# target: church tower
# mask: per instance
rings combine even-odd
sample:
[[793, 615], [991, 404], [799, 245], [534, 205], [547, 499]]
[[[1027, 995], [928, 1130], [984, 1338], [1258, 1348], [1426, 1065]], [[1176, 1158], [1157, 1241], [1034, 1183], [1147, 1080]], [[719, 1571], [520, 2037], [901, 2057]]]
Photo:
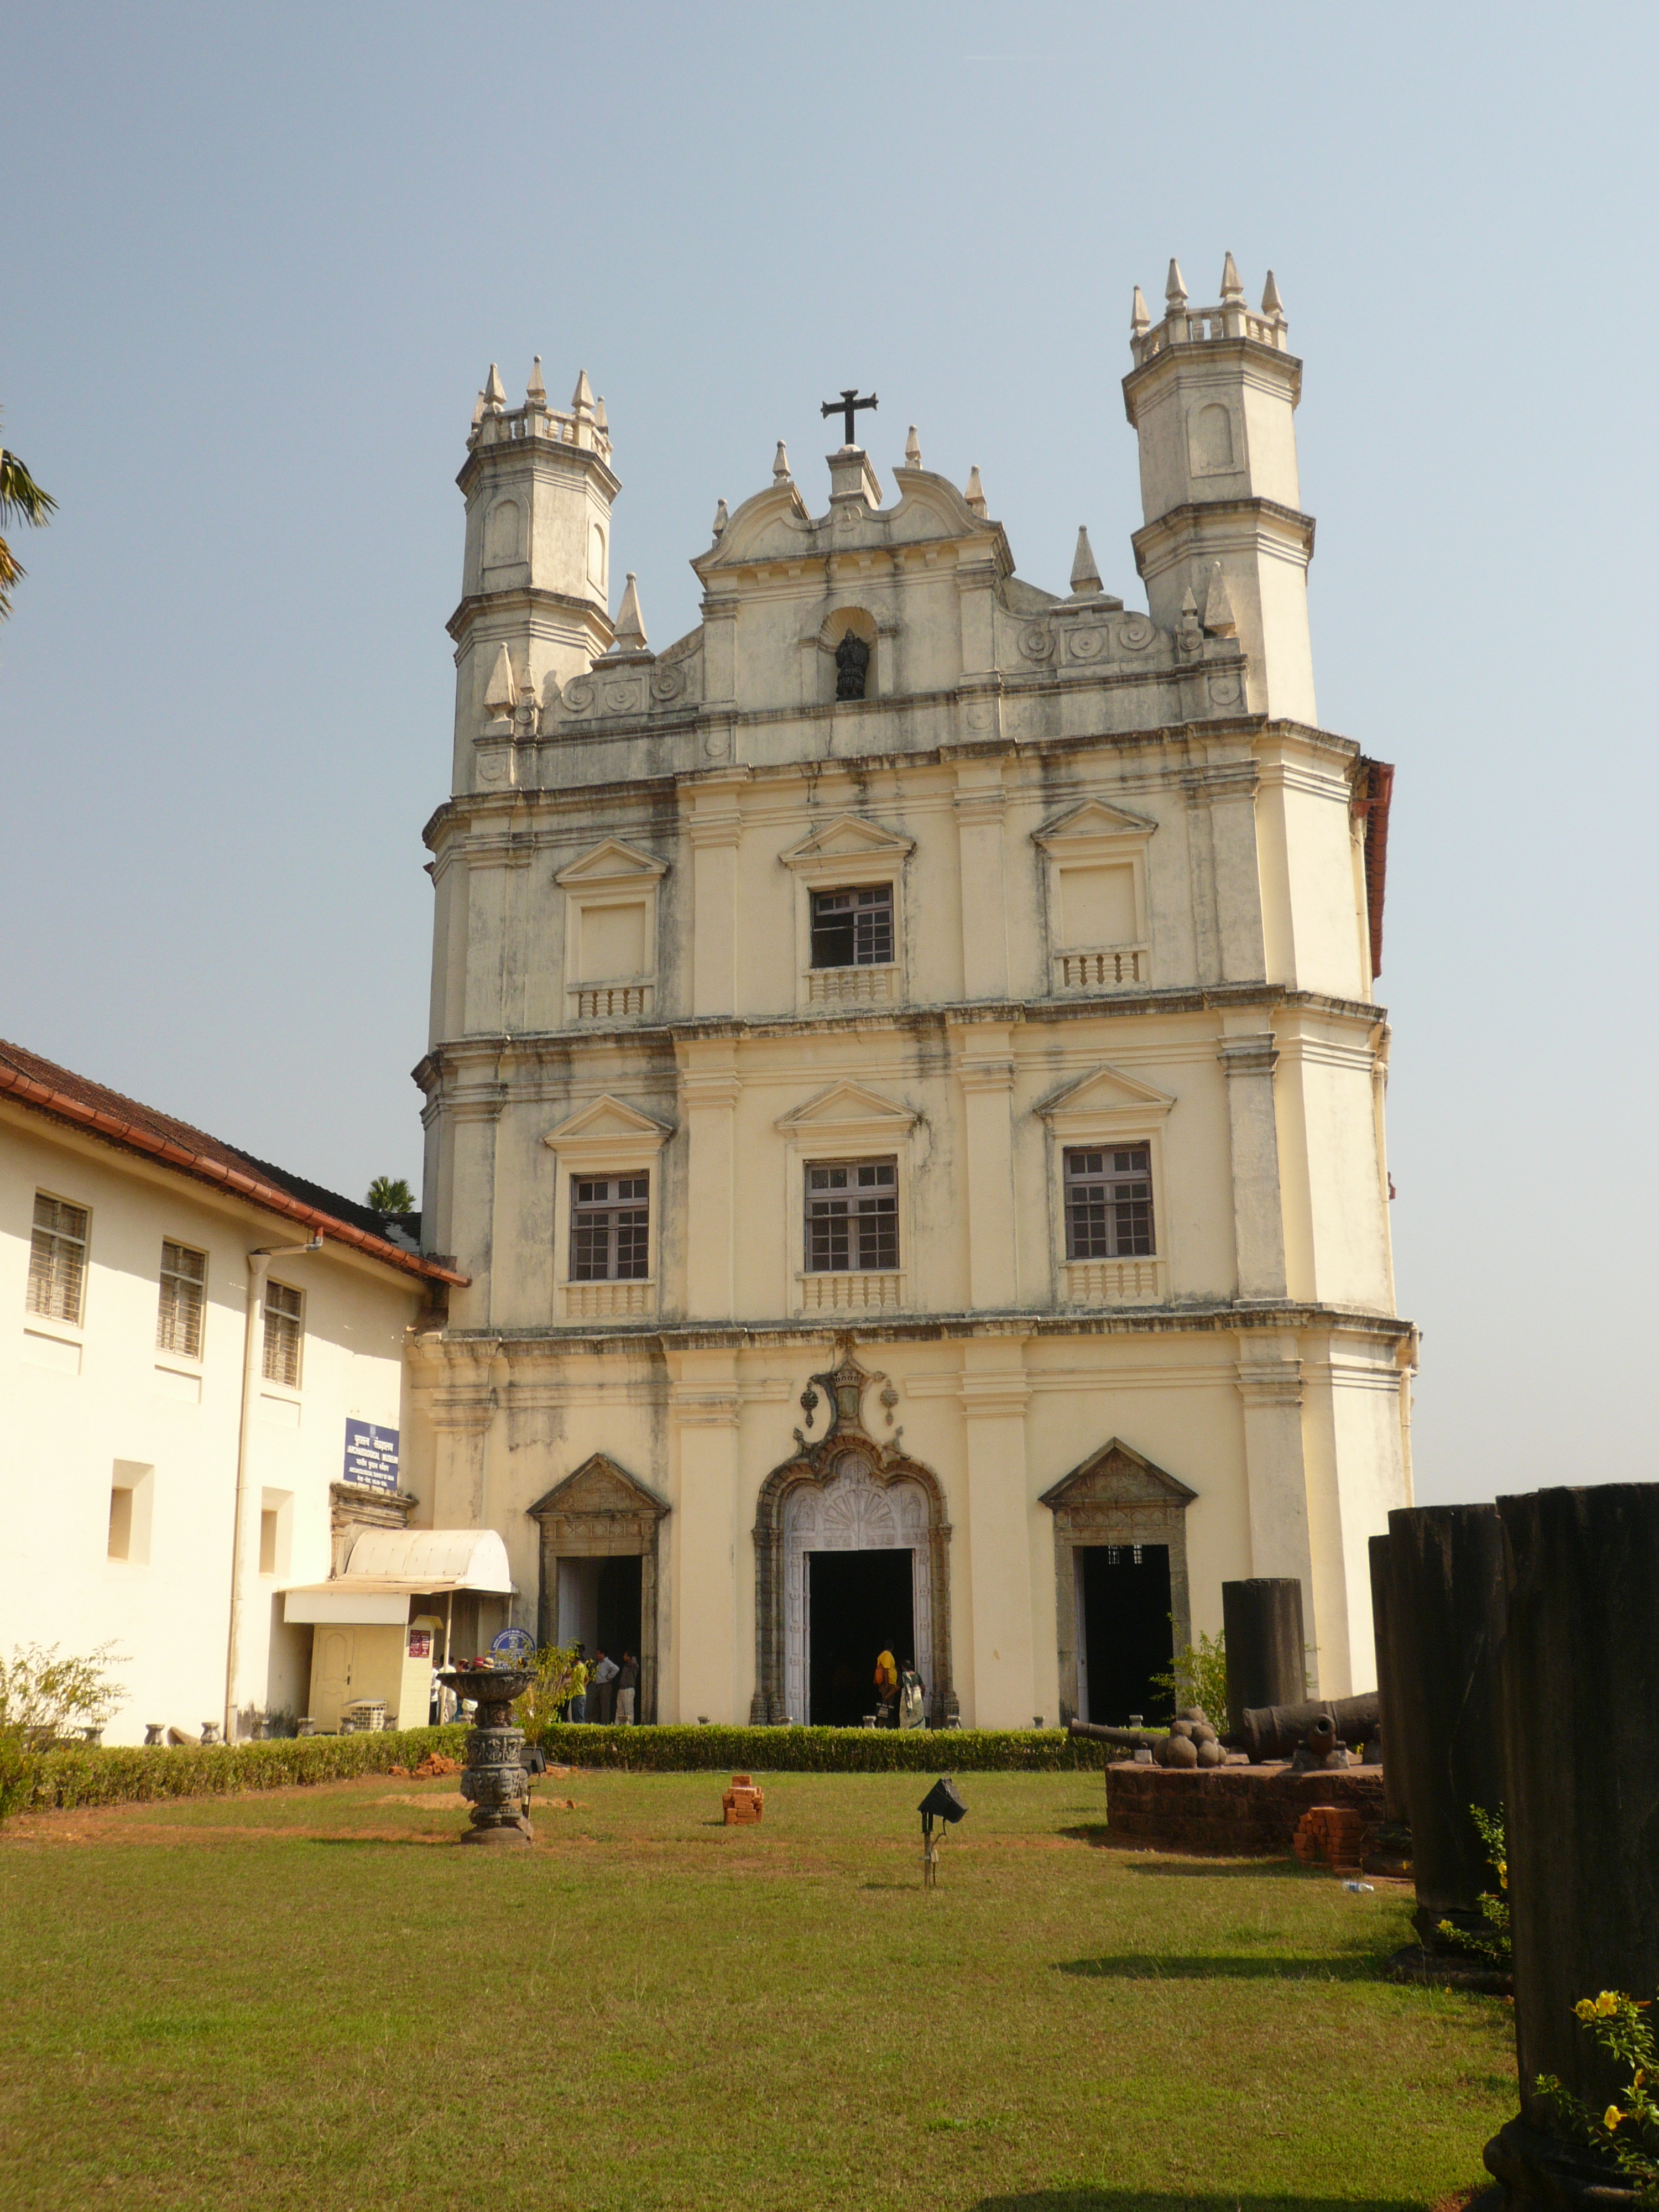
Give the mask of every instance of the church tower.
[[621, 487], [611, 467], [611, 443], [603, 399], [595, 400], [586, 371], [580, 372], [568, 412], [550, 410], [538, 356], [521, 407], [510, 410], [495, 364], [475, 404], [465, 463], [457, 479], [466, 501], [463, 597], [449, 624], [458, 665], [455, 784], [470, 781], [471, 744], [489, 723], [512, 722], [516, 707], [531, 708], [550, 674], [558, 682], [580, 672], [611, 644], [613, 634], [608, 614], [611, 503]]
[[609, 585], [611, 462], [602, 410], [583, 377], [567, 415], [550, 413], [538, 376], [511, 414], [493, 372], [469, 437], [453, 781], [427, 830], [436, 903], [422, 1237], [467, 1279], [411, 1338], [410, 1481], [437, 1526], [497, 1528], [512, 1558], [519, 1622], [544, 1640], [635, 1651], [643, 1720], [857, 1723], [880, 1650], [915, 1662], [934, 1726], [1156, 1717], [1173, 1644], [1220, 1628], [1224, 1579], [1295, 1577], [1319, 1691], [1341, 1696], [1372, 1680], [1368, 1538], [1408, 1498], [1412, 1328], [1395, 1311], [1383, 1132], [1389, 1026], [1376, 1000], [1389, 769], [1315, 720], [1294, 415], [1302, 381], [1273, 280], [1254, 314], [1229, 255], [1218, 307], [1193, 309], [1174, 265], [1159, 325], [1136, 293], [1124, 400], [1141, 449], [1143, 611], [1107, 586], [1088, 529], [1043, 553], [1055, 589], [1026, 580], [970, 454], [929, 468], [921, 433], [856, 391], [801, 396], [844, 432], [808, 484], [769, 434], [747, 498], [710, 498], [696, 627], [653, 649], [634, 577]]
[[1273, 272], [1268, 272], [1260, 314], [1250, 313], [1231, 252], [1226, 256], [1218, 307], [1190, 309], [1178, 262], [1170, 263], [1164, 319], [1151, 326], [1140, 288], [1135, 287], [1131, 343], [1134, 368], [1123, 386], [1128, 420], [1138, 432], [1144, 525], [1132, 540], [1154, 621], [1173, 632], [1193, 617], [1210, 635], [1237, 636], [1249, 659], [1248, 701], [1255, 711], [1312, 725], [1316, 720], [1305, 574], [1313, 549], [1314, 520], [1302, 512], [1293, 416], [1300, 398], [1302, 362], [1289, 352], [1286, 320]]

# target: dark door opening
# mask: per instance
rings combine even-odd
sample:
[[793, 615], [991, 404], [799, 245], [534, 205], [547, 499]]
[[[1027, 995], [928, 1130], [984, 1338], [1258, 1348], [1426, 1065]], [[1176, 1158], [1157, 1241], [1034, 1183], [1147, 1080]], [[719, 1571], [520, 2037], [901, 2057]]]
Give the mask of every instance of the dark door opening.
[[900, 1668], [915, 1662], [913, 1553], [908, 1548], [807, 1553], [810, 1601], [809, 1718], [813, 1725], [856, 1726], [878, 1706], [873, 1674], [881, 1651], [890, 1650]]
[[1150, 1725], [1173, 1718], [1173, 1702], [1168, 1691], [1153, 1684], [1152, 1676], [1170, 1670], [1173, 1654], [1170, 1553], [1167, 1545], [1127, 1544], [1082, 1547], [1080, 1587], [1088, 1718], [1098, 1723], [1121, 1727], [1136, 1712]]
[[597, 1622], [597, 1646], [620, 1661], [623, 1652], [640, 1653], [642, 1620], [641, 1605], [641, 1559], [638, 1555], [607, 1557], [599, 1562]]

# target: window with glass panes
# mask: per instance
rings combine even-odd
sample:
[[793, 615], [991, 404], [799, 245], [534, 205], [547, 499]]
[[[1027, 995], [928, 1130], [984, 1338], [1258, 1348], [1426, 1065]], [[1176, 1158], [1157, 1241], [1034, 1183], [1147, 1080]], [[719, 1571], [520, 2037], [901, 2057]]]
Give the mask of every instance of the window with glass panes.
[[206, 1255], [169, 1240], [164, 1240], [161, 1256], [156, 1348], [198, 1359], [201, 1356], [204, 1312]]
[[811, 964], [814, 969], [890, 964], [893, 960], [893, 894], [890, 884], [865, 888], [815, 891], [811, 895]]
[[82, 1315], [89, 1218], [88, 1210], [39, 1192], [34, 1201], [27, 1297], [27, 1309], [33, 1313], [78, 1324]]
[[1065, 1214], [1067, 1260], [1085, 1260], [1153, 1255], [1155, 1247], [1149, 1148], [1147, 1145], [1067, 1149], [1064, 1156]]
[[649, 1273], [648, 1175], [610, 1177], [572, 1177], [570, 1275], [573, 1281], [644, 1279]]
[[805, 1256], [808, 1273], [891, 1270], [899, 1267], [896, 1162], [891, 1159], [808, 1165], [805, 1171]]
[[300, 1290], [270, 1280], [265, 1285], [264, 1320], [263, 1372], [264, 1379], [291, 1389], [299, 1389], [303, 1328], [303, 1299]]

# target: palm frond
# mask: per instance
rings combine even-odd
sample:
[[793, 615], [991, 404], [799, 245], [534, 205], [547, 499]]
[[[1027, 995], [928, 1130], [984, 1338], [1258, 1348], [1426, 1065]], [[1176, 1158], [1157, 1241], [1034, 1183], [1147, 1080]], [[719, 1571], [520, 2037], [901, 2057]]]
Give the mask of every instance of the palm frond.
[[19, 456], [0, 447], [0, 526], [19, 520], [37, 527], [45, 525], [56, 510], [56, 501], [36, 483]]

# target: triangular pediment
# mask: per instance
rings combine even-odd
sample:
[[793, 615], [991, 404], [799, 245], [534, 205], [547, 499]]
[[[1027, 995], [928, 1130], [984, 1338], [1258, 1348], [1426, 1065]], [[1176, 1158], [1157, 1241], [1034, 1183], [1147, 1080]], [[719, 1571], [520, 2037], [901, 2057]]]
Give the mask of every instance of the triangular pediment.
[[910, 1109], [854, 1082], [842, 1080], [775, 1123], [781, 1131], [813, 1131], [851, 1124], [888, 1128], [896, 1136], [911, 1129], [918, 1117]]
[[660, 1517], [672, 1510], [663, 1499], [603, 1453], [596, 1453], [526, 1510], [532, 1516], [586, 1515], [651, 1515]]
[[1068, 1084], [1046, 1099], [1036, 1109], [1045, 1119], [1063, 1115], [1108, 1113], [1129, 1109], [1164, 1115], [1176, 1103], [1173, 1097], [1122, 1071], [1106, 1066]]
[[563, 1147], [577, 1139], [588, 1142], [615, 1139], [661, 1144], [672, 1133], [672, 1127], [611, 1095], [605, 1094], [578, 1109], [543, 1138], [552, 1147]]
[[785, 866], [795, 866], [820, 861], [887, 857], [900, 860], [915, 850], [914, 841], [860, 817], [844, 813], [834, 817], [779, 856]]
[[1071, 809], [1033, 833], [1036, 842], [1047, 848], [1064, 848], [1070, 842], [1103, 838], [1144, 838], [1154, 833], [1158, 824], [1152, 819], [1109, 805], [1099, 799], [1090, 799]]
[[645, 883], [661, 878], [666, 872], [666, 864], [617, 838], [607, 838], [590, 851], [555, 873], [554, 882], [564, 888], [623, 882], [635, 878]]
[[1115, 1437], [1040, 1497], [1040, 1503], [1054, 1510], [1086, 1504], [1134, 1505], [1148, 1504], [1187, 1506], [1198, 1494], [1192, 1489]]

